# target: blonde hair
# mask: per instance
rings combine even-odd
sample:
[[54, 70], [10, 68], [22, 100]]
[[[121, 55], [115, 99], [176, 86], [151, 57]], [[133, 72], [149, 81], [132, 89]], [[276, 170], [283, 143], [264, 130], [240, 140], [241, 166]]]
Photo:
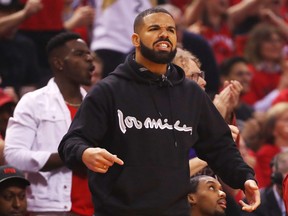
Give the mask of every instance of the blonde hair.
[[187, 68], [189, 63], [189, 60], [192, 60], [199, 68], [201, 67], [201, 63], [199, 59], [197, 57], [187, 50], [177, 47], [177, 52], [175, 58], [174, 58], [172, 63], [173, 63], [179, 66], [180, 66], [185, 72]]
[[269, 143], [274, 144], [275, 138], [273, 132], [277, 121], [284, 113], [288, 111], [288, 102], [279, 102], [270, 108], [267, 112], [265, 118], [264, 128], [264, 132], [265, 140]]

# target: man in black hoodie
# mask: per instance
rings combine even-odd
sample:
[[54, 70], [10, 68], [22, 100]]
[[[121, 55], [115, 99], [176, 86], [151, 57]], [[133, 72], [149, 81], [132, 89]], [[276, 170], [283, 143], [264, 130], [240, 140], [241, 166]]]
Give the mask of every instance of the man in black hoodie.
[[172, 17], [166, 10], [159, 8], [153, 8], [142, 12], [135, 18], [132, 42], [135, 47], [135, 52], [128, 56], [125, 62], [117, 67], [109, 76], [99, 82], [85, 98], [74, 119], [68, 132], [63, 138], [58, 148], [60, 156], [70, 168], [85, 164], [89, 170], [89, 184], [93, 199], [95, 210], [95, 216], [189, 216], [189, 208], [187, 197], [189, 190], [189, 172], [188, 155], [189, 149], [193, 146], [200, 158], [208, 162], [209, 166], [231, 187], [244, 189], [248, 200], [248, 204], [242, 203], [244, 210], [253, 211], [260, 203], [259, 191], [254, 178], [254, 172], [243, 160], [232, 138], [229, 128], [205, 92], [194, 82], [185, 78], [183, 70], [171, 63], [176, 53], [176, 34], [175, 23]]

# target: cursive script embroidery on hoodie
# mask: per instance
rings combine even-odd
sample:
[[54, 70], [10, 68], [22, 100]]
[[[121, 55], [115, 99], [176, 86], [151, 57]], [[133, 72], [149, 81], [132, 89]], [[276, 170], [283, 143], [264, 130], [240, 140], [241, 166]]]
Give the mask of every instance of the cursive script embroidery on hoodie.
[[160, 119], [160, 118], [156, 120], [151, 118], [147, 117], [144, 122], [142, 122], [135, 117], [131, 116], [128, 116], [124, 117], [123, 113], [121, 110], [117, 110], [119, 121], [119, 127], [123, 134], [125, 134], [127, 130], [127, 128], [131, 128], [135, 127], [137, 129], [142, 129], [143, 127], [149, 129], [159, 129], [163, 130], [165, 129], [172, 130], [174, 129], [178, 131], [185, 132], [190, 132], [190, 135], [192, 135], [192, 127], [188, 127], [184, 124], [183, 126], [180, 126], [180, 120], [177, 120], [173, 125], [168, 123], [168, 119], [163, 119], [165, 120]]

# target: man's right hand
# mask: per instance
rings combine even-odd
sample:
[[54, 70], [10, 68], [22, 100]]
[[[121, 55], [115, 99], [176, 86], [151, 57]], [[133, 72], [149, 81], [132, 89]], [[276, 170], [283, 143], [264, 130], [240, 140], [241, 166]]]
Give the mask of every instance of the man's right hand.
[[43, 7], [42, 0], [28, 0], [25, 5], [24, 9], [23, 9], [25, 12], [26, 17], [28, 17], [36, 13], [42, 9]]
[[123, 165], [124, 163], [122, 160], [115, 155], [112, 154], [105, 149], [97, 147], [98, 148], [88, 148], [84, 151], [82, 155], [82, 159], [83, 163], [87, 166], [87, 168], [95, 172], [104, 173], [106, 173], [111, 166], [115, 163], [120, 164], [118, 165]]

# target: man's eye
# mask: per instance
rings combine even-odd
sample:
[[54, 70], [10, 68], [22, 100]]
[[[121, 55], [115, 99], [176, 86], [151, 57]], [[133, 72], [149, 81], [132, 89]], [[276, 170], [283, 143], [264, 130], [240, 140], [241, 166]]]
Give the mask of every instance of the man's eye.
[[14, 198], [13, 197], [12, 195], [4, 194], [3, 197], [6, 201], [10, 201]]
[[213, 190], [215, 190], [214, 186], [209, 186], [209, 190], [215, 191]]
[[157, 28], [150, 28], [149, 31], [153, 31], [157, 30]]
[[73, 53], [77, 56], [82, 56], [86, 53], [79, 51]]
[[24, 192], [23, 194], [19, 194], [19, 196], [18, 196], [20, 200], [24, 200], [26, 198], [26, 194]]

